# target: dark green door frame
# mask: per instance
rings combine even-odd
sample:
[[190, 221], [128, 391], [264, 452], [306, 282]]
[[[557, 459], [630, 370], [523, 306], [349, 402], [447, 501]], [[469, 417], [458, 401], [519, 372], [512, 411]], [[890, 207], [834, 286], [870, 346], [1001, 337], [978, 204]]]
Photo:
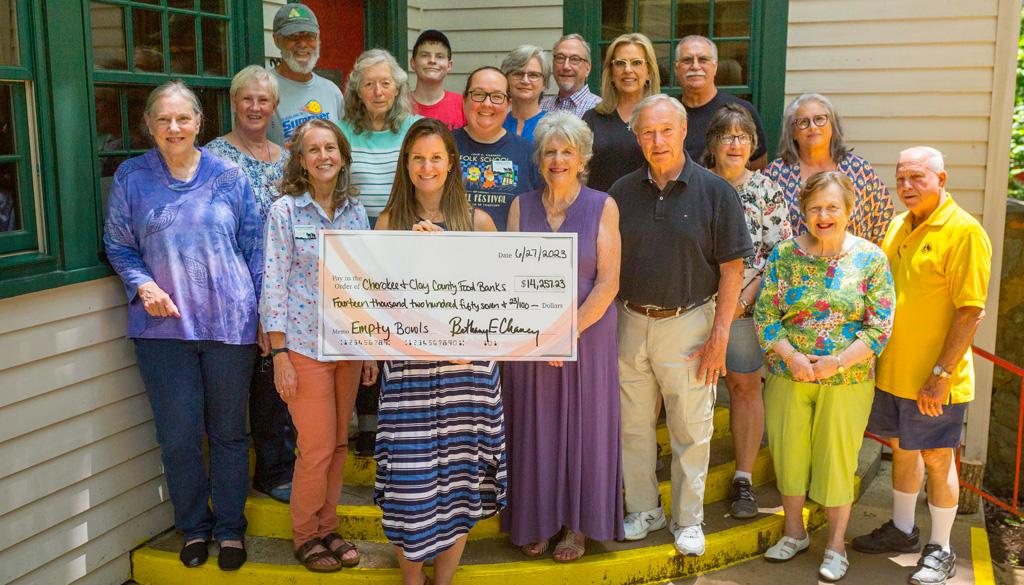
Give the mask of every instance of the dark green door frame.
[[[785, 97], [785, 82], [788, 12], [789, 0], [760, 0], [761, 43], [758, 70], [751, 72], [751, 79], [757, 79], [757, 86], [753, 88], [753, 102], [762, 117], [768, 142], [769, 158], [773, 157], [778, 141]], [[601, 8], [599, 0], [563, 0], [563, 34], [577, 33], [583, 36], [592, 47], [594, 61], [588, 83], [595, 93], [600, 92], [600, 75], [601, 69], [599, 45], [601, 38]]]
[[407, 0], [364, 0], [364, 45], [366, 49], [375, 48], [385, 49], [395, 56], [399, 64], [404, 64], [407, 59], [408, 44], [407, 37]]

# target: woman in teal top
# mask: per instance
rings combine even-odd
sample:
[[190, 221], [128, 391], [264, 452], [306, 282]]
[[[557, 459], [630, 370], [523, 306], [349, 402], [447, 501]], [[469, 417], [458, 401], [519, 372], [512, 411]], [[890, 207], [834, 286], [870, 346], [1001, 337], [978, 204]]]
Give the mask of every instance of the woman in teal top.
[[803, 526], [802, 509], [807, 495], [826, 507], [830, 535], [818, 577], [830, 582], [843, 578], [848, 567], [844, 539], [854, 495], [854, 474], [859, 450], [873, 400], [875, 357], [881, 353], [891, 333], [895, 293], [887, 259], [877, 246], [847, 231], [855, 197], [852, 181], [841, 172], [831, 171], [815, 174], [806, 183], [798, 199], [809, 233], [778, 243], [769, 261], [753, 316], [768, 368], [764, 399], [766, 426], [786, 521], [783, 538], [766, 552], [768, 562], [785, 562], [808, 547], [810, 539]]

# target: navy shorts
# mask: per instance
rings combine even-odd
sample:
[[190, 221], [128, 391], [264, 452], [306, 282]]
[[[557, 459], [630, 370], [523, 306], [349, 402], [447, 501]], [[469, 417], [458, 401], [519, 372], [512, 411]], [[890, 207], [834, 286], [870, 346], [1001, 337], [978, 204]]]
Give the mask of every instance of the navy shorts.
[[942, 405], [942, 414], [937, 417], [927, 416], [921, 413], [915, 400], [899, 397], [876, 388], [871, 412], [866, 431], [887, 438], [898, 438], [900, 449], [909, 450], [955, 448], [960, 445], [967, 403]]

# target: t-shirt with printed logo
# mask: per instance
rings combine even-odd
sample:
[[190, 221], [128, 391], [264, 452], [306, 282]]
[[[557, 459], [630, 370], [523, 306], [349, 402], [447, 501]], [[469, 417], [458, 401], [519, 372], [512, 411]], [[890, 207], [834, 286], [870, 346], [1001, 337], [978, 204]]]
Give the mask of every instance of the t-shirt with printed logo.
[[464, 127], [453, 132], [458, 151], [465, 188], [470, 205], [488, 213], [499, 231], [506, 230], [509, 209], [513, 200], [519, 195], [543, 187], [543, 181], [532, 159], [533, 145], [529, 140], [509, 132], [493, 144], [480, 143], [471, 138]]
[[344, 114], [344, 106], [342, 92], [332, 81], [314, 74], [312, 80], [305, 82], [297, 82], [285, 78], [273, 71], [279, 83], [280, 91], [280, 104], [268, 127], [267, 134], [268, 139], [282, 147], [289, 141], [296, 128], [306, 121], [313, 118], [325, 119], [339, 124]]

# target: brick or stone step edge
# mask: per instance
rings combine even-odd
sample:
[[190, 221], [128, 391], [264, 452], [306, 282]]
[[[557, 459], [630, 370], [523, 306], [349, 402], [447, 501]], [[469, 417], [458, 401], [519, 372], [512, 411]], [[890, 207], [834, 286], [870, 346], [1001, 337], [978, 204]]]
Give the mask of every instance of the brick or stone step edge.
[[[625, 551], [587, 555], [572, 564], [560, 564], [550, 560], [460, 566], [452, 585], [515, 585], [525, 583], [542, 583], [546, 585], [639, 585], [656, 583], [712, 572], [761, 555], [782, 536], [784, 526], [783, 517], [780, 513], [707, 536], [705, 555], [698, 557], [683, 557], [669, 544]], [[250, 562], [234, 573], [222, 573], [213, 561], [194, 569], [185, 569], [175, 554], [144, 547], [133, 552], [133, 579], [141, 585], [183, 585], [233, 583], [256, 585], [317, 585], [340, 582], [352, 584], [397, 585], [403, 583], [399, 569], [345, 569], [339, 573], [324, 575], [314, 574], [297, 565], [278, 565]], [[826, 524], [825, 509], [812, 502], [803, 512], [808, 530], [817, 530]]]
[[[289, 510], [288, 506], [267, 498], [251, 497], [247, 500], [245, 512], [248, 523], [248, 535], [287, 539], [292, 539]], [[381, 527], [381, 510], [374, 506], [337, 506], [340, 525], [337, 531], [349, 540], [387, 542]], [[728, 498], [735, 469], [735, 460], [709, 469], [706, 482], [704, 503], [708, 504]], [[774, 481], [774, 469], [768, 448], [764, 447], [759, 452], [754, 464], [753, 483], [756, 487]], [[469, 533], [469, 539], [475, 540], [499, 537], [498, 518], [492, 517], [477, 523]], [[668, 480], [658, 484], [662, 502], [667, 511], [671, 506], [671, 486]]]

